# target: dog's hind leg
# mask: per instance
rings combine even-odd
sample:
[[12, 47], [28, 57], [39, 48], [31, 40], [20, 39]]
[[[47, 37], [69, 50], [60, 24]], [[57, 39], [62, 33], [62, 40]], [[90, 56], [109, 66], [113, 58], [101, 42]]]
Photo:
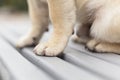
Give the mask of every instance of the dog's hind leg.
[[116, 13], [116, 8], [113, 8], [112, 11], [113, 12], [115, 13], [111, 13], [111, 11], [103, 10], [106, 11], [101, 13], [103, 14], [101, 14], [97, 17], [96, 17], [95, 21], [94, 21], [92, 26], [91, 27], [91, 35], [93, 38], [93, 40], [90, 40], [87, 44], [88, 49], [93, 50], [91, 51], [102, 52], [111, 52], [120, 54], [120, 25], [119, 27], [120, 23], [120, 16], [118, 10]]
[[100, 42], [94, 39], [92, 40], [90, 40], [87, 44], [87, 48], [91, 51], [93, 52], [97, 52], [102, 53], [102, 52], [107, 53], [113, 53], [120, 54], [120, 43], [114, 43], [104, 42]]

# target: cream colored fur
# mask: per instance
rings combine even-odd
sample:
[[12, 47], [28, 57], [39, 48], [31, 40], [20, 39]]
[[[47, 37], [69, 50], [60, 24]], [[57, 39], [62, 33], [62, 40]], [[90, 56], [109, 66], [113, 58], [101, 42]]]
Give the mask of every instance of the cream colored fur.
[[77, 31], [74, 37], [74, 40], [78, 42], [80, 42], [87, 43], [87, 47], [91, 50], [93, 50], [99, 52], [111, 52], [120, 54], [120, 29], [120, 0], [28, 0], [29, 10], [30, 16], [33, 24], [31, 29], [27, 35], [18, 42], [17, 47], [23, 47], [34, 44], [37, 44], [42, 35], [47, 28], [49, 22], [49, 18], [50, 19], [53, 25], [54, 29], [52, 34], [50, 38], [47, 42], [43, 43], [39, 43], [34, 50], [35, 53], [39, 55], [54, 56], [58, 55], [59, 54], [63, 51], [67, 44], [69, 38], [72, 34], [74, 26], [76, 23], [77, 21], [78, 26]]

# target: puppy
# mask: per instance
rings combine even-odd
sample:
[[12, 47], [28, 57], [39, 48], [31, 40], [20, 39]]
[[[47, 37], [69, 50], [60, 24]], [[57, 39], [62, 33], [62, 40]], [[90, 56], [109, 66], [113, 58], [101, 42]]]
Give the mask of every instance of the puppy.
[[86, 43], [87, 46], [90, 50], [98, 52], [107, 52], [120, 53], [120, 7], [120, 0], [28, 0], [29, 12], [32, 22], [32, 27], [31, 29], [26, 36], [22, 37], [18, 43], [17, 42], [17, 47], [21, 48], [27, 46], [34, 45], [32, 44], [37, 44], [39, 40], [48, 27], [49, 22], [49, 18], [50, 19], [52, 23], [54, 28], [52, 34], [50, 38], [47, 42], [43, 43], [39, 43], [35, 48], [34, 51], [37, 55], [56, 56], [60, 54], [63, 51], [67, 44], [68, 40], [72, 34], [74, 26], [76, 26], [75, 25], [77, 21], [78, 26], [76, 34], [74, 36], [74, 41], [76, 41], [82, 43]]

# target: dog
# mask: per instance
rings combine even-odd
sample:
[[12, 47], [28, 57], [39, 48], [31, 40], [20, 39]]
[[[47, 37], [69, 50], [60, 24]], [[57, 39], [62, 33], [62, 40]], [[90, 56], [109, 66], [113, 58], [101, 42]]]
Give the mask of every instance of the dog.
[[[17, 47], [21, 48], [27, 46], [28, 46], [35, 44], [39, 44], [35, 47], [34, 51], [37, 55], [54, 56], [56, 56], [60, 54], [65, 48], [71, 35], [72, 35], [75, 24], [79, 24], [77, 26], [76, 32], [73, 37], [73, 40], [77, 42], [84, 43], [85, 43], [88, 49], [92, 51], [101, 52], [110, 52], [120, 54], [120, 7], [120, 0], [28, 0], [29, 12], [32, 22], [32, 27], [28, 33], [18, 41], [17, 46]], [[38, 43], [43, 34], [48, 28], [49, 23], [49, 19], [50, 19], [52, 24], [53, 24], [53, 30], [52, 34], [50, 38], [47, 42], [43, 43]]]

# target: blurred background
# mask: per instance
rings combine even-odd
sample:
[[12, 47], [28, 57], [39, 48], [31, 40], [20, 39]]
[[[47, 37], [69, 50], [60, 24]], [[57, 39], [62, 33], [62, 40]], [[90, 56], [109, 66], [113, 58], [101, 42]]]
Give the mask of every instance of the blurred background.
[[14, 12], [15, 11], [26, 11], [27, 9], [27, 3], [26, 2], [28, 1], [24, 0], [0, 0], [0, 9], [4, 10], [2, 9], [12, 11]]

